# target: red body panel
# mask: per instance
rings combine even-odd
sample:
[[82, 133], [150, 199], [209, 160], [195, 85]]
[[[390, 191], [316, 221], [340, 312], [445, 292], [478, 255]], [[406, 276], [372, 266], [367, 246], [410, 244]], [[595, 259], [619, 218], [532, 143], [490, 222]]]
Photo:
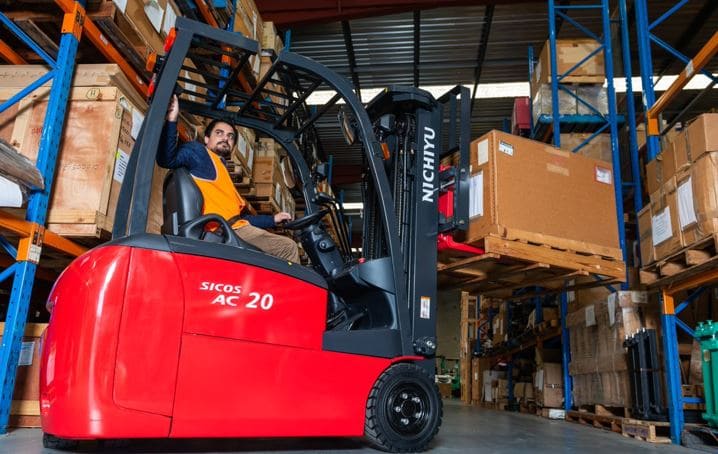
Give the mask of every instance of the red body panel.
[[421, 359], [412, 357], [389, 359], [321, 351], [326, 314], [327, 290], [280, 273], [230, 261], [121, 246], [110, 246], [94, 249], [76, 260], [59, 278], [49, 298], [54, 306], [43, 349], [40, 388], [43, 431], [64, 438], [333, 436], [362, 436], [367, 395], [380, 374], [394, 362]]
[[171, 418], [122, 408], [113, 402], [113, 389], [120, 322], [131, 250], [127, 248], [107, 247], [91, 251], [80, 257], [66, 269], [56, 283], [49, 298], [54, 304], [42, 351], [40, 378], [40, 400], [43, 431], [60, 437], [83, 438], [101, 438], [107, 434], [117, 437], [149, 437], [166, 436], [169, 432]]
[[276, 272], [244, 264], [203, 257], [176, 254], [175, 259], [181, 272], [181, 279], [186, 297], [186, 306], [184, 332], [234, 339], [239, 339], [306, 348], [320, 349], [326, 320], [327, 294], [326, 290], [305, 282]]
[[359, 436], [363, 435], [366, 400], [376, 378], [392, 363], [386, 359], [294, 348], [195, 335], [184, 335], [175, 412], [171, 437], [223, 437], [310, 436]]
[[141, 249], [132, 249], [125, 298], [120, 325], [115, 373], [114, 402], [120, 406], [170, 416], [172, 412], [180, 346], [184, 306], [182, 286], [176, 284], [180, 280], [179, 272], [170, 253]]

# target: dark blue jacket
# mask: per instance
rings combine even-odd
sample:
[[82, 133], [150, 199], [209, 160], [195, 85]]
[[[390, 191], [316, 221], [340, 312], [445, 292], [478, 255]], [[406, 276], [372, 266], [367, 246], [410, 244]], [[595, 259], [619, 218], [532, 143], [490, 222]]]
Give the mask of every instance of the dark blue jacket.
[[[199, 178], [213, 180], [216, 176], [215, 168], [204, 144], [197, 141], [186, 142], [178, 146], [177, 129], [177, 123], [167, 121], [163, 128], [156, 160], [157, 164], [162, 168], [174, 169], [182, 167], [187, 168], [192, 175]], [[274, 217], [270, 215], [243, 215], [242, 219], [246, 220], [252, 225], [259, 228], [270, 228], [275, 227]]]

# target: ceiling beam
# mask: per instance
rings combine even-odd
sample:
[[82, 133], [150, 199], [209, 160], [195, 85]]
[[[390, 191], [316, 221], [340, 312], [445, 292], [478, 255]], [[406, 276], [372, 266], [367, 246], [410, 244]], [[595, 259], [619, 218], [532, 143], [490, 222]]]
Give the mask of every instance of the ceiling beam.
[[413, 47], [414, 55], [413, 66], [414, 86], [418, 87], [420, 82], [419, 77], [420, 51], [420, 10], [415, 10], [413, 15], [414, 29], [414, 36]]
[[342, 21], [341, 23], [345, 45], [347, 52], [347, 60], [348, 58], [350, 72], [357, 96], [361, 99], [361, 91], [359, 78], [356, 70], [357, 66], [356, 61], [352, 38], [351, 29], [350, 25], [348, 21]]
[[474, 76], [474, 83], [471, 101], [471, 108], [473, 112], [473, 108], [476, 95], [486, 54], [488, 44], [495, 6], [493, 4], [486, 6], [485, 10], [484, 17], [477, 53], [477, 58]]
[[332, 22], [401, 13], [418, 10], [457, 6], [494, 5], [544, 2], [541, 0], [379, 0], [310, 0], [299, 2], [295, 0], [256, 0], [256, 4], [264, 20], [274, 22], [276, 26], [284, 28], [312, 24]]
[[[685, 50], [706, 24], [718, 7], [718, 2], [714, 0], [707, 0], [701, 9], [693, 18], [693, 19], [678, 39], [676, 43], [673, 47], [681, 52], [685, 52]], [[672, 57], [667, 60], [658, 73], [659, 78], [665, 75], [673, 63], [678, 60]], [[684, 64], [680, 62], [682, 66]]]

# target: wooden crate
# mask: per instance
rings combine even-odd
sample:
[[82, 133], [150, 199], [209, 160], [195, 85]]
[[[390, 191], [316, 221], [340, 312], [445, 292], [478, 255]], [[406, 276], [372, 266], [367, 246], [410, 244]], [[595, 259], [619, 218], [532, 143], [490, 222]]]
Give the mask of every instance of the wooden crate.
[[[112, 228], [115, 209], [127, 163], [132, 152], [135, 137], [147, 106], [135, 93], [116, 65], [79, 65], [75, 79], [75, 85], [72, 89], [56, 168], [55, 179], [48, 212], [47, 227], [56, 233], [75, 238], [107, 238]], [[49, 88], [41, 87], [12, 108], [10, 113], [0, 118], [0, 135], [31, 160], [36, 160], [47, 104]], [[35, 66], [4, 67], [0, 72], [3, 81], [0, 87], [0, 99], [7, 99], [20, 90], [17, 85], [45, 71]], [[162, 183], [166, 171], [155, 166], [148, 222], [148, 232], [159, 233], [162, 222]]]
[[[40, 427], [39, 381], [40, 367], [41, 335], [46, 328], [47, 323], [30, 323], [26, 324], [20, 356], [20, 361], [18, 366], [9, 422], [10, 427]], [[5, 323], [0, 323], [0, 334], [4, 331]]]

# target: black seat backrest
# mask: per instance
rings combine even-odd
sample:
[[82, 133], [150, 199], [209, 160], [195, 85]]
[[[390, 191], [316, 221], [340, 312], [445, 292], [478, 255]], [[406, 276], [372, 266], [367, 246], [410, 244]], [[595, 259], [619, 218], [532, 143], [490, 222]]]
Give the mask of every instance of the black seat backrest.
[[178, 235], [180, 226], [188, 222], [201, 216], [204, 202], [202, 194], [193, 179], [189, 171], [184, 168], [178, 168], [170, 171], [164, 180], [163, 189], [163, 219], [162, 234]]

